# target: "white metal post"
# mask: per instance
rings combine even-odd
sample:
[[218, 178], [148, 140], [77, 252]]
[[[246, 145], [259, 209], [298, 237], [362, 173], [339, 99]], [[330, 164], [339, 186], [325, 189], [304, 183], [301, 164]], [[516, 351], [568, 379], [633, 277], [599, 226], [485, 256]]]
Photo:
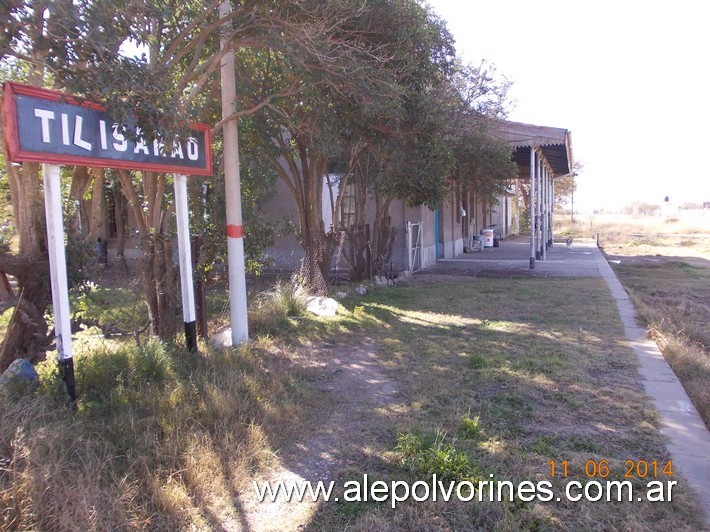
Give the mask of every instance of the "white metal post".
[[540, 241], [542, 244], [542, 260], [547, 260], [547, 181], [549, 177], [546, 164], [542, 172], [542, 187], [540, 187], [540, 191], [542, 194], [542, 237]]
[[60, 373], [67, 387], [67, 392], [72, 402], [76, 401], [69, 304], [62, 207], [60, 171], [61, 166], [50, 164], [43, 164], [44, 190], [49, 262], [57, 355]]
[[516, 180], [516, 187], [515, 210], [516, 214], [515, 219], [515, 232], [516, 236], [520, 234], [520, 180], [518, 177]]
[[537, 181], [535, 189], [536, 189], [537, 203], [537, 214], [535, 218], [536, 223], [535, 226], [536, 228], [535, 235], [537, 247], [535, 249], [535, 258], [541, 261], [542, 257], [542, 181], [542, 173], [543, 165], [545, 164], [542, 158], [542, 152], [540, 152], [537, 162]]
[[530, 204], [529, 212], [530, 222], [530, 269], [534, 269], [536, 257], [535, 248], [535, 227], [536, 223], [535, 206], [535, 188], [536, 162], [536, 152], [535, 147], [531, 147], [530, 156], [530, 179], [531, 185], [529, 198]]
[[179, 264], [181, 285], [182, 305], [186, 345], [187, 349], [193, 352], [197, 352], [196, 318], [191, 253], [191, 247], [189, 227], [188, 199], [187, 190], [187, 176], [182, 174], [174, 174], [175, 201]]
[[555, 176], [553, 173], [550, 186], [551, 192], [551, 202], [550, 223], [550, 247], [554, 247], [554, 225], [555, 193]]
[[[223, 126], [226, 211], [230, 306], [231, 337], [233, 346], [248, 341], [248, 327], [244, 251], [242, 217], [237, 122], [235, 118], [225, 122]], [[232, 116], [236, 109], [236, 80], [234, 51], [230, 50], [224, 56], [221, 63], [221, 77], [222, 115], [223, 119]], [[224, 25], [224, 35], [219, 42], [222, 50], [231, 46], [227, 38], [232, 32], [232, 23], [228, 20]], [[231, 5], [228, 0], [220, 3], [220, 18], [231, 14]]]
[[407, 242], [408, 268], [411, 273], [413, 270], [413, 259], [412, 254], [413, 256], [412, 239], [412, 226], [411, 222], [406, 222], [405, 227], [407, 235]]

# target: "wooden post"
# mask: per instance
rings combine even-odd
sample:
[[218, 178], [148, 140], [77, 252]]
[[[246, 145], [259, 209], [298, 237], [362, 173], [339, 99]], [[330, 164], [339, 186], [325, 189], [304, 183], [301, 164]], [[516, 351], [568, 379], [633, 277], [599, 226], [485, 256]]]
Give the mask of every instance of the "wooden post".
[[191, 253], [191, 246], [189, 230], [188, 200], [187, 193], [187, 175], [174, 174], [175, 203], [178, 246], [179, 265], [181, 285], [182, 307], [186, 345], [187, 349], [192, 352], [197, 352], [196, 320]]
[[44, 194], [47, 231], [47, 243], [49, 259], [53, 310], [55, 326], [55, 334], [57, 353], [57, 359], [61, 376], [66, 385], [67, 392], [72, 402], [76, 402], [76, 398], [69, 304], [62, 207], [60, 175], [61, 166], [52, 164], [43, 164]]

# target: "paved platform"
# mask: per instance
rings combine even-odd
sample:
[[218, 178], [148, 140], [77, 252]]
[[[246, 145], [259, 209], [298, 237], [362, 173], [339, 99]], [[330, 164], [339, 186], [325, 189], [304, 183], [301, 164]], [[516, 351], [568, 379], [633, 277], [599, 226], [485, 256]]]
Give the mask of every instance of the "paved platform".
[[591, 240], [573, 244], [569, 250], [564, 242], [555, 244], [547, 250], [547, 260], [535, 260], [535, 269], [530, 269], [530, 249], [529, 238], [515, 237], [502, 240], [500, 247], [492, 247], [463, 254], [456, 258], [440, 259], [435, 266], [417, 273], [417, 275], [442, 274], [477, 276], [491, 276], [495, 277], [517, 275], [539, 277], [554, 277], [561, 276], [570, 277], [583, 276], [594, 277], [600, 275], [594, 256], [595, 245]]
[[530, 247], [528, 238], [516, 237], [501, 241], [501, 247], [468, 253], [456, 258], [439, 260], [436, 265], [415, 275], [442, 274], [481, 277], [529, 276], [536, 277], [602, 277], [606, 282], [616, 303], [626, 336], [639, 361], [639, 370], [646, 393], [651, 397], [660, 416], [662, 433], [669, 439], [668, 447], [673, 460], [674, 468], [682, 474], [694, 490], [705, 513], [706, 522], [710, 528], [710, 433], [678, 379], [655, 343], [647, 338], [646, 329], [640, 324], [633, 304], [604, 256], [593, 241], [574, 242], [569, 250], [563, 241], [547, 250], [547, 260], [536, 260], [534, 269], [530, 268]]

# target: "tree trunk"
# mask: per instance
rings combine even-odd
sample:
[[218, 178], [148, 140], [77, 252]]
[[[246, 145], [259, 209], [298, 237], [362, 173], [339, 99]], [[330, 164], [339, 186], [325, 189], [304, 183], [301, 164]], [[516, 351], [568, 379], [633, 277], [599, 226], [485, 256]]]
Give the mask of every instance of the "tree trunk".
[[105, 204], [104, 199], [104, 192], [105, 174], [103, 168], [94, 168], [90, 171], [93, 177], [93, 183], [90, 208], [87, 240], [94, 245], [104, 232], [105, 213], [104, 208]]
[[177, 332], [178, 321], [176, 317], [177, 303], [179, 292], [176, 282], [175, 268], [171, 259], [171, 246], [168, 237], [161, 236], [143, 239], [142, 246], [143, 255], [140, 261], [140, 270], [142, 286], [148, 312], [150, 334], [156, 335], [165, 340], [172, 340]]
[[15, 304], [16, 311], [12, 329], [7, 332], [0, 347], [0, 371], [4, 371], [15, 358], [26, 358], [34, 362], [45, 359], [51, 340], [48, 335], [48, 326], [44, 318], [44, 313], [51, 300], [43, 204], [40, 184], [39, 165], [34, 163], [24, 163], [20, 168], [7, 164], [7, 175], [10, 189], [15, 225], [19, 239], [19, 249], [17, 255], [1, 255], [0, 260], [0, 272], [16, 277], [18, 290], [22, 295], [22, 302]]
[[141, 199], [128, 172], [119, 169], [118, 174], [122, 190], [134, 214], [138, 227], [143, 255], [140, 262], [140, 272], [144, 296], [149, 316], [151, 334], [157, 335], [164, 340], [172, 340], [177, 331], [177, 314], [179, 291], [176, 282], [177, 277], [172, 260], [170, 237], [166, 233], [164, 225], [166, 212], [163, 207], [166, 180], [165, 175], [152, 172], [142, 172], [141, 181], [143, 187]]
[[125, 257], [125, 246], [127, 229], [126, 222], [127, 213], [123, 194], [121, 193], [120, 182], [112, 186], [112, 191], [114, 203], [114, 213], [116, 228], [116, 257], [120, 265], [127, 274], [128, 272], [128, 266]]
[[369, 272], [366, 253], [370, 241], [366, 226], [366, 219], [367, 185], [365, 176], [359, 175], [358, 186], [355, 187], [356, 217], [355, 223], [353, 227], [342, 227], [347, 235], [347, 245], [348, 253], [344, 254], [349, 266], [349, 277], [352, 282], [359, 282], [368, 276]]
[[0, 371], [4, 371], [15, 358], [26, 358], [34, 363], [46, 359], [46, 350], [50, 349], [51, 340], [47, 323], [44, 318], [44, 313], [51, 300], [51, 295], [49, 283], [49, 269], [46, 255], [33, 258], [29, 257], [4, 257], [0, 262], [0, 269], [15, 277], [21, 292], [19, 299], [14, 304], [15, 308], [11, 326], [7, 331], [0, 348]]
[[393, 248], [396, 238], [396, 229], [391, 226], [390, 206], [393, 199], [389, 198], [382, 200], [377, 196], [376, 203], [376, 216], [373, 224], [372, 239], [373, 243], [372, 246], [373, 260], [376, 272], [380, 275], [387, 275]]

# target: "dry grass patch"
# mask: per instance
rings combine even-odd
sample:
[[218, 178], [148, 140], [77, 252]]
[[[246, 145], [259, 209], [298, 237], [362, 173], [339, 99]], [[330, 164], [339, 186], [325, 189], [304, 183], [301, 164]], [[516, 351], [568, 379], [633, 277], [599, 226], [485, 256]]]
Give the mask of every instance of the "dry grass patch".
[[75, 413], [64, 406], [51, 365], [43, 369], [41, 394], [35, 398], [2, 399], [0, 423], [0, 529], [13, 530], [215, 529], [243, 518], [241, 482], [260, 469], [268, 469], [276, 452], [312, 424], [316, 403], [314, 390], [303, 383], [291, 361], [269, 342], [258, 342], [234, 351], [208, 352], [199, 358], [152, 341], [141, 349], [79, 357], [76, 361], [77, 386], [80, 399]]
[[649, 334], [657, 343], [688, 393], [706, 424], [710, 428], [710, 260], [705, 264], [695, 261], [692, 265], [678, 260], [655, 257], [618, 257], [620, 264], [612, 264], [619, 279], [630, 294], [642, 320], [649, 329]]
[[[371, 428], [389, 436], [377, 446], [382, 460], [377, 469], [349, 469], [344, 478], [355, 478], [365, 472], [377, 479], [431, 480], [432, 472], [441, 478], [509, 480], [513, 482], [550, 480], [559, 496], [570, 479], [585, 480], [584, 467], [588, 460], [608, 460], [614, 479], [622, 478], [626, 459], [667, 461], [668, 454], [658, 428], [658, 418], [639, 382], [634, 352], [627, 346], [609, 291], [601, 279], [503, 279], [471, 278], [462, 283], [384, 290], [357, 301], [361, 311], [382, 325], [367, 332], [382, 348], [379, 355], [391, 378], [399, 381], [399, 407], [385, 417], [371, 416]], [[631, 503], [540, 502], [424, 503], [409, 501], [392, 510], [387, 503], [342, 503], [325, 505], [312, 523], [312, 529], [454, 530], [461, 529], [623, 529], [668, 528], [692, 530], [703, 525], [693, 496], [684, 486], [671, 504]], [[568, 460], [570, 476], [552, 478], [549, 461]], [[638, 490], [646, 481], [633, 482]]]
[[[641, 318], [648, 328], [650, 336], [656, 341], [706, 423], [710, 428], [710, 214], [682, 212], [679, 220], [667, 221], [660, 217], [606, 215], [594, 216], [592, 226], [600, 235], [601, 244], [621, 283], [631, 296]], [[563, 221], [558, 231], [578, 234], [593, 229], [580, 223], [573, 227]]]

